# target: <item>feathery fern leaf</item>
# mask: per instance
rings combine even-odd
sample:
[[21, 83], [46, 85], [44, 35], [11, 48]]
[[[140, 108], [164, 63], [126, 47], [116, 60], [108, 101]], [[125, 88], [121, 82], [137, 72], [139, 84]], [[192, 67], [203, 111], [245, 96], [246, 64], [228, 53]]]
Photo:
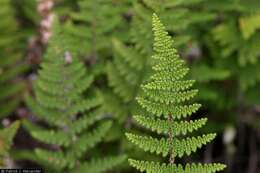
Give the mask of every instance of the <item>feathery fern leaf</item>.
[[[185, 65], [177, 53], [174, 47], [174, 42], [157, 16], [154, 13], [153, 18], [154, 44], [155, 55], [153, 57], [156, 61], [157, 67], [159, 63], [160, 68], [153, 68], [155, 73], [153, 76], [142, 88], [144, 92], [137, 99], [142, 108], [144, 108], [148, 113], [144, 116], [135, 116], [136, 121], [148, 128], [159, 133], [164, 132], [167, 137], [161, 137], [160, 139], [149, 136], [144, 136], [127, 133], [126, 136], [130, 141], [145, 151], [148, 151], [152, 153], [160, 154], [164, 157], [169, 156], [169, 165], [150, 162], [133, 160], [129, 158], [130, 165], [143, 172], [151, 173], [182, 172], [216, 172], [224, 169], [226, 165], [220, 164], [210, 164], [206, 165], [196, 164], [191, 165], [187, 164], [184, 168], [180, 165], [176, 165], [174, 162], [176, 157], [183, 157], [184, 155], [188, 155], [210, 142], [215, 138], [216, 134], [204, 134], [201, 136], [194, 137], [194, 136], [180, 139], [176, 138], [182, 133], [186, 134], [198, 129], [206, 123], [206, 119], [203, 119], [195, 121], [180, 121], [179, 119], [183, 118], [196, 112], [199, 108], [200, 104], [189, 104], [185, 103], [197, 94], [197, 90], [191, 90], [194, 81], [188, 80], [184, 78], [187, 73], [183, 75], [179, 75], [178, 73], [171, 73], [171, 71], [185, 69]], [[178, 98], [183, 92], [187, 92], [191, 91], [192, 95], [184, 95], [183, 99]], [[172, 78], [167, 78], [163, 75], [173, 75]], [[161, 75], [156, 75], [161, 72], [165, 72]]]
[[[34, 115], [40, 120], [49, 126], [47, 130], [45, 125], [45, 127], [33, 125], [28, 121], [24, 121], [24, 125], [32, 137], [50, 146], [55, 146], [54, 152], [47, 149], [38, 148], [35, 150], [36, 160], [45, 167], [48, 171], [69, 172], [76, 169], [80, 160], [86, 164], [95, 164], [95, 162], [86, 160], [83, 157], [88, 150], [94, 147], [101, 142], [109, 130], [112, 122], [104, 119], [104, 114], [100, 107], [102, 100], [98, 91], [93, 90], [91, 86], [94, 79], [93, 75], [89, 73], [80, 60], [74, 57], [74, 53], [68, 45], [70, 40], [64, 32], [64, 27], [56, 26], [55, 34], [50, 41], [50, 46], [47, 51], [44, 60], [41, 64], [41, 68], [37, 79], [34, 84], [34, 88], [35, 98], [27, 96], [27, 103]], [[115, 163], [110, 166], [104, 166], [103, 169], [96, 167], [99, 172], [103, 172], [120, 163], [124, 160], [122, 156], [114, 157]], [[94, 171], [82, 166], [81, 172], [92, 172]], [[104, 165], [110, 164], [112, 160], [103, 160]], [[97, 123], [103, 119], [103, 122]], [[98, 160], [97, 164], [101, 164]]]

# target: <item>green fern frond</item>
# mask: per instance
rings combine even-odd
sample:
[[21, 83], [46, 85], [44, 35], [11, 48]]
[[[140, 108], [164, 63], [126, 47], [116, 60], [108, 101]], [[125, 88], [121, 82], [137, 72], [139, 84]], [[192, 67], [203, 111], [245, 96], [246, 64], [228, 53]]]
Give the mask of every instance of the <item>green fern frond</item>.
[[[41, 121], [48, 126], [36, 125], [26, 121], [22, 122], [33, 138], [49, 146], [53, 146], [53, 151], [46, 149], [37, 148], [34, 152], [36, 156], [35, 161], [42, 165], [47, 170], [51, 172], [70, 172], [78, 167], [78, 162], [88, 162], [89, 158], [84, 157], [88, 150], [94, 148], [97, 144], [101, 142], [108, 132], [112, 125], [111, 121], [105, 119], [101, 106], [103, 101], [99, 92], [92, 88], [92, 84], [94, 80], [94, 76], [86, 68], [81, 61], [74, 56], [75, 52], [70, 49], [70, 40], [64, 32], [64, 28], [56, 25], [55, 34], [49, 42], [50, 46], [47, 51], [38, 74], [39, 74], [34, 84], [34, 97], [30, 96], [26, 96], [26, 101], [33, 114]], [[112, 166], [104, 166], [99, 172], [103, 172], [115, 166], [123, 161], [123, 159], [116, 160]], [[104, 165], [111, 163], [111, 160], [103, 160]], [[82, 173], [92, 171], [82, 167]], [[103, 121], [99, 123], [100, 119]], [[95, 164], [93, 160], [92, 164]], [[98, 160], [97, 164], [100, 164]]]
[[[140, 105], [147, 112], [142, 115], [134, 116], [134, 117], [138, 123], [153, 131], [165, 135], [162, 137], [156, 137], [132, 134], [133, 133], [126, 133], [127, 139], [140, 148], [151, 153], [155, 153], [164, 157], [169, 157], [169, 165], [152, 162], [140, 161], [129, 159], [130, 165], [143, 172], [151, 173], [194, 172], [216, 172], [224, 169], [226, 165], [218, 164], [194, 164], [190, 165], [188, 164], [184, 167], [181, 165], [176, 165], [173, 160], [177, 157], [181, 158], [185, 155], [189, 155], [198, 149], [210, 142], [216, 137], [216, 133], [205, 134], [194, 137], [194, 136], [178, 139], [178, 136], [182, 134], [185, 135], [194, 131], [206, 124], [207, 119], [203, 119], [192, 121], [183, 121], [177, 120], [190, 116], [198, 110], [201, 105], [196, 103], [193, 104], [189, 102], [198, 92], [199, 91], [191, 88], [195, 81], [184, 78], [188, 71], [183, 62], [177, 53], [177, 51], [174, 47], [174, 41], [168, 33], [158, 17], [154, 13], [153, 18], [154, 44], [154, 54], [155, 64], [154, 73], [148, 82], [142, 86], [143, 93], [136, 99]], [[183, 70], [183, 73], [170, 73], [175, 70]], [[169, 75], [173, 77], [165, 77]]]

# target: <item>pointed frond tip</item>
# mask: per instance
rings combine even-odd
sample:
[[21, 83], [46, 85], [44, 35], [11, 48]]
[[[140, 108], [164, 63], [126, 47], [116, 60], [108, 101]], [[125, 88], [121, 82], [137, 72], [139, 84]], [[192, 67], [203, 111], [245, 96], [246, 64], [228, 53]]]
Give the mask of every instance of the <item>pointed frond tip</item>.
[[154, 41], [155, 39], [154, 45], [154, 49], [156, 53], [161, 53], [158, 55], [161, 56], [160, 54], [164, 55], [175, 55], [176, 50], [173, 47], [173, 40], [166, 30], [165, 26], [163, 25], [158, 17], [159, 16], [154, 15], [153, 17], [153, 21], [152, 23], [153, 27], [152, 27], [154, 34]]

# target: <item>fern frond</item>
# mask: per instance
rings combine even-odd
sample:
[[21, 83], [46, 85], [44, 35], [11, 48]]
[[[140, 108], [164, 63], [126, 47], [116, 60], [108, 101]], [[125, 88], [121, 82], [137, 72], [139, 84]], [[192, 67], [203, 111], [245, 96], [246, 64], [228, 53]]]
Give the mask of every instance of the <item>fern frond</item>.
[[[42, 121], [46, 126], [39, 124], [35, 125], [27, 121], [23, 123], [25, 127], [29, 132], [33, 138], [46, 144], [52, 147], [54, 151], [38, 148], [35, 151], [36, 158], [34, 160], [43, 166], [47, 170], [51, 172], [70, 172], [80, 166], [79, 163], [87, 163], [91, 157], [86, 158], [84, 157], [88, 150], [93, 148], [104, 139], [112, 125], [112, 122], [105, 120], [99, 123], [99, 121], [104, 119], [104, 113], [101, 107], [103, 101], [99, 92], [91, 87], [94, 80], [94, 75], [89, 73], [86, 68], [80, 60], [73, 56], [75, 52], [70, 52], [70, 40], [64, 32], [64, 27], [56, 26], [54, 34], [49, 43], [50, 46], [47, 51], [38, 74], [40, 74], [34, 84], [34, 97], [30, 96], [26, 96], [26, 101], [33, 114], [38, 117], [38, 121]], [[98, 172], [103, 172], [122, 162], [116, 159], [112, 166], [105, 166]], [[89, 172], [89, 170], [82, 166], [83, 172]], [[95, 164], [94, 161], [90, 164]], [[100, 164], [98, 160], [96, 163]], [[107, 162], [113, 162], [109, 160]]]
[[[142, 86], [143, 93], [137, 98], [137, 101], [142, 108], [146, 111], [143, 115], [134, 116], [137, 122], [147, 128], [159, 134], [163, 134], [163, 137], [156, 137], [126, 133], [128, 140], [142, 149], [151, 153], [155, 153], [164, 157], [168, 156], [170, 164], [162, 164], [153, 162], [139, 161], [129, 159], [130, 165], [143, 172], [151, 173], [194, 172], [216, 172], [224, 169], [226, 167], [221, 164], [210, 164], [206, 165], [198, 164], [187, 165], [184, 167], [181, 165], [176, 165], [173, 159], [177, 157], [181, 158], [185, 155], [189, 155], [198, 149], [210, 142], [216, 137], [216, 133], [205, 134], [194, 137], [194, 136], [178, 139], [177, 136], [181, 134], [185, 135], [188, 132], [192, 132], [206, 124], [207, 119], [203, 119], [192, 121], [182, 121], [178, 120], [190, 116], [198, 110], [201, 105], [196, 103], [193, 104], [189, 102], [199, 91], [195, 89], [191, 89], [194, 83], [194, 80], [185, 79], [185, 76], [189, 70], [185, 67], [185, 63], [180, 58], [174, 46], [174, 41], [168, 33], [158, 17], [154, 13], [153, 18], [154, 44], [154, 50], [155, 54], [153, 57], [155, 60], [155, 64], [153, 68], [154, 73], [148, 82]], [[172, 75], [172, 77], [167, 77], [168, 75]]]

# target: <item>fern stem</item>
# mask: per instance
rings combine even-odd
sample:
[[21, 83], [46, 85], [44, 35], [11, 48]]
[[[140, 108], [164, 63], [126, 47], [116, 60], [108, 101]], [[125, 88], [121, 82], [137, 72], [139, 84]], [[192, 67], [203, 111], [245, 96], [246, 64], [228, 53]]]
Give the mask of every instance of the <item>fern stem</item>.
[[171, 114], [168, 115], [168, 120], [170, 129], [168, 134], [170, 147], [169, 150], [169, 162], [172, 164], [174, 164], [175, 158], [174, 159], [173, 148], [173, 138], [172, 129], [173, 131], [172, 126], [173, 122], [173, 118]]

